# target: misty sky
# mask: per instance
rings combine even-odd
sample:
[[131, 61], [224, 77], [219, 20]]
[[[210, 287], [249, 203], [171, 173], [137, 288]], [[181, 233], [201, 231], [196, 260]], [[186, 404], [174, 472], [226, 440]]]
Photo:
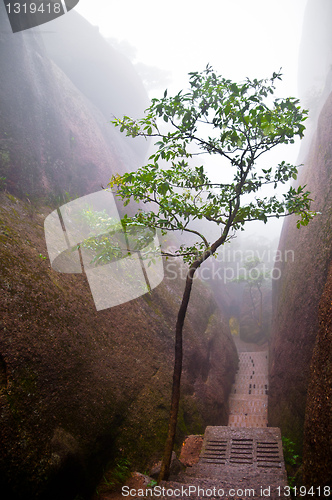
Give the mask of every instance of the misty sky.
[[[262, 78], [271, 76], [273, 72], [282, 68], [283, 80], [278, 86], [277, 96], [298, 95], [297, 84], [299, 46], [306, 0], [208, 0], [204, 3], [197, 0], [170, 0], [166, 2], [155, 0], [126, 0], [121, 2], [117, 0], [80, 0], [75, 10], [100, 29], [101, 34], [108, 38], [116, 39], [134, 62], [161, 69], [160, 87], [150, 91], [150, 96], [160, 96], [165, 88], [174, 93], [187, 86], [188, 82], [187, 72], [203, 70], [208, 62], [218, 72], [228, 79], [241, 80], [248, 76], [252, 78]], [[290, 161], [296, 161], [297, 149], [289, 147]]]
[[297, 63], [303, 16], [306, 0], [208, 0], [204, 3], [197, 0], [170, 0], [166, 2], [155, 0], [126, 0], [121, 2], [117, 0], [80, 0], [75, 10], [80, 13], [93, 24], [98, 26], [103, 35], [127, 42], [136, 49], [136, 57], [140, 62], [169, 71], [172, 78], [172, 85], [167, 86], [177, 90], [187, 82], [187, 72], [203, 69], [208, 62], [223, 76], [238, 79], [246, 77], [266, 77], [283, 67], [285, 86], [292, 95], [297, 94]]
[[[171, 0], [167, 2], [155, 0], [126, 0], [121, 2], [117, 0], [81, 0], [75, 9], [92, 24], [98, 26], [101, 34], [108, 38], [116, 39], [133, 62], [161, 69], [160, 86], [150, 91], [150, 97], [154, 96], [158, 97], [166, 87], [172, 92], [178, 92], [181, 88], [186, 88], [188, 80], [187, 73], [191, 71], [200, 71], [209, 63], [213, 66], [216, 72], [235, 80], [241, 80], [248, 76], [252, 78], [262, 78], [271, 76], [273, 72], [282, 68], [283, 81], [278, 87], [276, 95], [281, 97], [288, 95], [297, 96], [298, 55], [306, 0], [208, 0], [204, 2], [196, 0]], [[275, 162], [284, 160], [295, 163], [297, 159], [298, 145], [278, 149], [280, 153], [275, 156]], [[273, 232], [282, 225], [280, 221], [275, 224], [269, 224]]]

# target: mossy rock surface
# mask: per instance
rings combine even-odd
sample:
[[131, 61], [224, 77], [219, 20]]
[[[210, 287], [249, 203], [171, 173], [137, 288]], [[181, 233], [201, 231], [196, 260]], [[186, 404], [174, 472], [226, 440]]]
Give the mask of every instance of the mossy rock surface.
[[[1, 448], [0, 455], [0, 484], [3, 492], [8, 491], [8, 498], [66, 498], [92, 491], [106, 464], [122, 455], [142, 470], [161, 455], [167, 425], [173, 364], [174, 324], [183, 286], [182, 280], [166, 280], [149, 295], [111, 309], [97, 312], [84, 275], [68, 275], [55, 272], [50, 268], [44, 239], [43, 222], [50, 209], [37, 207], [31, 214], [29, 203], [7, 197], [5, 193], [0, 195], [1, 268], [0, 375]], [[227, 401], [237, 364], [237, 357], [227, 324], [222, 320], [210, 292], [196, 281], [184, 329], [184, 363], [182, 396], [177, 443], [181, 444], [184, 434], [202, 432], [206, 424], [227, 425]]]

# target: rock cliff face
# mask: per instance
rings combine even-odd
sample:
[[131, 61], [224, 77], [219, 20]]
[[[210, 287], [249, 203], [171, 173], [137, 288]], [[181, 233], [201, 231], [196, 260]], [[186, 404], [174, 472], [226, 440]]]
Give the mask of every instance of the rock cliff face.
[[[2, 70], [0, 76], [0, 177], [5, 178], [7, 189], [18, 194], [41, 198], [46, 195], [68, 192], [72, 195], [86, 194], [100, 189], [100, 185], [106, 183], [113, 173], [135, 168], [141, 162], [147, 147], [146, 141], [129, 143], [108, 122], [114, 114], [141, 115], [149, 103], [143, 87], [130, 64], [123, 61], [91, 25], [73, 11], [48, 25], [51, 32], [42, 34], [42, 29], [36, 28], [27, 32], [12, 34], [3, 4], [0, 4], [0, 57]], [[54, 45], [60, 52], [51, 49]], [[85, 64], [82, 57], [85, 52]]]
[[[109, 44], [98, 32], [98, 28], [91, 25], [73, 10], [70, 14], [57, 19], [52, 22], [52, 32], [41, 30], [42, 40], [48, 56], [64, 73], [75, 86], [104, 116], [108, 121], [114, 116], [130, 115], [135, 118], [141, 118], [143, 111], [149, 104], [148, 97], [140, 79], [129, 60], [112, 48]], [[134, 141], [121, 133], [120, 137], [126, 141], [126, 145], [137, 153], [145, 154], [147, 142], [143, 139]]]
[[[288, 260], [279, 264], [282, 276], [274, 288], [274, 313], [272, 333], [269, 409], [269, 424], [281, 427], [283, 433], [297, 443], [297, 449], [301, 451], [308, 385], [312, 384], [310, 372], [310, 366], [317, 335], [319, 336], [319, 323], [318, 310], [331, 262], [332, 252], [332, 209], [331, 205], [332, 191], [332, 93], [328, 99], [320, 115], [317, 130], [311, 145], [310, 152], [300, 179], [300, 184], [306, 184], [315, 201], [313, 207], [320, 214], [305, 228], [296, 230], [295, 219], [291, 218], [284, 223], [279, 249], [284, 256], [288, 254]], [[329, 425], [327, 420], [332, 417], [321, 413], [322, 425]], [[312, 374], [317, 369], [317, 354], [312, 369]], [[320, 346], [322, 341], [318, 341]]]
[[319, 306], [319, 326], [311, 364], [311, 372], [307, 400], [304, 431], [303, 476], [304, 484], [317, 487], [331, 484], [332, 456], [332, 342], [332, 267], [330, 267], [327, 280]]
[[[59, 274], [51, 269], [47, 259], [43, 231], [44, 212], [31, 212], [30, 204], [24, 205], [10, 195], [2, 194], [1, 199], [1, 270], [0, 403], [1, 413], [0, 490], [5, 498], [19, 498], [72, 499], [78, 493], [88, 496], [107, 461], [119, 455], [119, 450], [136, 466], [144, 467], [162, 451], [167, 425], [173, 362], [174, 323], [183, 288], [181, 280], [167, 279], [149, 295], [117, 307], [97, 312], [84, 276]], [[227, 325], [223, 324], [210, 292], [202, 285], [196, 282], [185, 328], [183, 389], [179, 421], [178, 439], [182, 440], [185, 434], [200, 433], [207, 424], [227, 424], [227, 400], [237, 365], [237, 355]]]
[[269, 409], [269, 424], [280, 426], [283, 434], [292, 439], [296, 443], [297, 453], [303, 451], [303, 474], [301, 484], [320, 486], [331, 483], [331, 437], [332, 424], [331, 391], [331, 358], [332, 352], [331, 331], [331, 313], [332, 211], [331, 203], [332, 189], [332, 80], [331, 76], [332, 60], [331, 38], [332, 4], [326, 0], [308, 0], [306, 11], [300, 55], [299, 88], [304, 105], [310, 107], [310, 112], [306, 136], [301, 149], [299, 161], [305, 164], [299, 180], [300, 184], [306, 184], [314, 200], [314, 209], [320, 212], [307, 228], [296, 229], [294, 220], [288, 218], [284, 224], [279, 247], [284, 256], [288, 250], [288, 261], [278, 264], [283, 276], [274, 286], [273, 301], [274, 314], [272, 331]]

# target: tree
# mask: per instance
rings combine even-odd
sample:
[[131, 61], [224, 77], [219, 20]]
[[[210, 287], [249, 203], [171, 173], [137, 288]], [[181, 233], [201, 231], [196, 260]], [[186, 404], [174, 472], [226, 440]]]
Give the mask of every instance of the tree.
[[[162, 99], [153, 99], [142, 120], [134, 120], [126, 116], [112, 119], [112, 123], [128, 136], [157, 137], [156, 150], [150, 157], [148, 163], [134, 172], [113, 176], [109, 184], [126, 205], [133, 199], [137, 202], [147, 204], [147, 209], [138, 208], [134, 217], [124, 216], [124, 225], [140, 225], [161, 230], [164, 235], [169, 231], [178, 231], [192, 234], [197, 238], [194, 244], [181, 244], [174, 252], [164, 251], [165, 257], [181, 257], [189, 265], [181, 304], [177, 315], [175, 338], [175, 355], [171, 404], [168, 432], [159, 480], [168, 479], [171, 456], [174, 443], [180, 395], [180, 384], [182, 368], [182, 331], [195, 273], [200, 266], [249, 221], [260, 220], [266, 222], [271, 217], [281, 217], [291, 214], [299, 215], [298, 226], [307, 224], [314, 214], [310, 210], [310, 193], [303, 187], [290, 187], [280, 196], [274, 195], [269, 197], [260, 193], [265, 185], [277, 186], [297, 177], [298, 168], [283, 161], [278, 165], [263, 169], [257, 166], [258, 158], [278, 145], [293, 143], [296, 136], [302, 138], [307, 111], [301, 109], [297, 99], [291, 97], [282, 99], [273, 98], [276, 80], [281, 80], [281, 72], [273, 73], [272, 78], [261, 80], [247, 78], [243, 83], [236, 83], [217, 75], [208, 64], [204, 71], [189, 73], [189, 90], [185, 93], [181, 91], [173, 97], [168, 97], [166, 90]], [[217, 182], [210, 180], [204, 165], [189, 165], [201, 155], [214, 155], [220, 158], [219, 178]], [[220, 236], [212, 242], [192, 223], [198, 220], [213, 221], [220, 229]], [[163, 160], [169, 163], [162, 166], [158, 163]]]

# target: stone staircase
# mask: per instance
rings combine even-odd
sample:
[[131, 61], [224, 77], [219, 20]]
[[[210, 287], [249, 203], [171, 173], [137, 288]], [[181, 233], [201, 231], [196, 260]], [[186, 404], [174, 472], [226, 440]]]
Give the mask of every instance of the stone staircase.
[[184, 474], [178, 478], [184, 484], [200, 486], [201, 492], [215, 487], [216, 495], [210, 495], [205, 491], [205, 495], [194, 495], [190, 498], [197, 498], [208, 496], [212, 498], [261, 499], [265, 498], [276, 499], [287, 496], [283, 493], [288, 493], [286, 472], [284, 464], [280, 429], [266, 427], [260, 428], [220, 426], [221, 427], [206, 427], [201, 453], [197, 464], [187, 468]]
[[229, 400], [229, 418], [228, 425], [234, 427], [267, 427], [268, 382], [268, 354], [266, 350], [261, 352], [239, 352], [239, 367]]
[[268, 383], [268, 350], [264, 347], [257, 351], [253, 351], [253, 346], [236, 339], [239, 356], [239, 368], [233, 385], [229, 402], [230, 409], [228, 426], [206, 427], [202, 448], [197, 463], [175, 478], [177, 482], [171, 481], [167, 482], [168, 494], [162, 498], [175, 498], [188, 496], [197, 499], [207, 498], [228, 500], [271, 499], [275, 500], [290, 496], [284, 462], [280, 429], [267, 427]]

